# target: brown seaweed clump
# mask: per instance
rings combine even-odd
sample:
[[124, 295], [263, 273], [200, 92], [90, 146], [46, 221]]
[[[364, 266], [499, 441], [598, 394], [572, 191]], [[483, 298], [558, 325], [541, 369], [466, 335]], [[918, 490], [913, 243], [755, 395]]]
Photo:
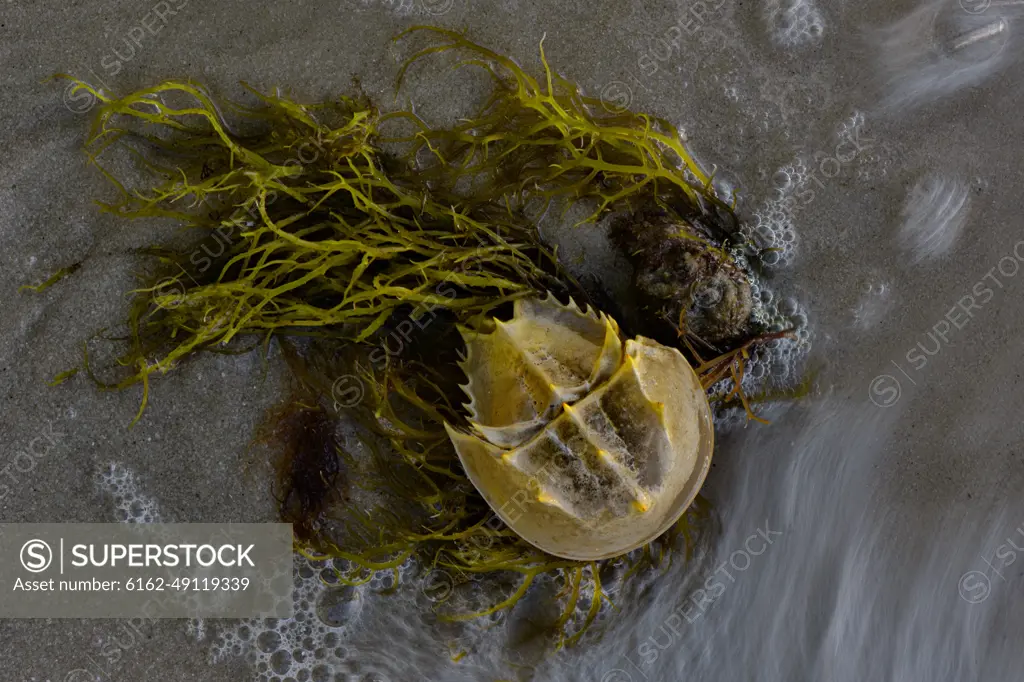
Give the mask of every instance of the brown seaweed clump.
[[297, 392], [299, 396], [293, 396], [268, 412], [252, 443], [269, 447], [279, 452], [276, 492], [282, 521], [292, 523], [296, 537], [303, 542], [308, 542], [322, 531], [329, 506], [346, 502], [345, 488], [341, 481], [342, 469], [338, 453], [341, 448], [334, 418], [315, 401]]
[[634, 269], [631, 286], [640, 308], [649, 312], [648, 318], [661, 322], [658, 336], [664, 337], [670, 328], [715, 346], [728, 346], [750, 335], [753, 304], [750, 281], [746, 272], [713, 236], [711, 230], [697, 221], [687, 221], [662, 210], [646, 210], [616, 220], [612, 227], [611, 238], [627, 257]]

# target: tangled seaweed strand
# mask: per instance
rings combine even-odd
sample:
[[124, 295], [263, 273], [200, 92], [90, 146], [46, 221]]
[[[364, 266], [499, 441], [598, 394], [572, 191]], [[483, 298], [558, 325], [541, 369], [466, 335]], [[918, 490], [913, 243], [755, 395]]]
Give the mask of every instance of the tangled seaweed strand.
[[[243, 122], [230, 125], [210, 96], [192, 83], [169, 81], [115, 100], [77, 80], [74, 87], [87, 90], [101, 102], [87, 146], [90, 159], [120, 191], [120, 202], [101, 204], [104, 210], [129, 218], [167, 217], [229, 243], [227, 254], [210, 270], [210, 260], [185, 251], [149, 249], [165, 266], [162, 275], [138, 291], [129, 318], [129, 350], [118, 362], [134, 370], [127, 378], [106, 386], [119, 389], [142, 381], [145, 403], [149, 374], [167, 371], [197, 351], [223, 347], [243, 335], [317, 334], [363, 342], [372, 336], [400, 306], [443, 305], [463, 318], [481, 314], [518, 297], [559, 287], [555, 257], [540, 244], [533, 229], [504, 207], [478, 207], [472, 210], [439, 202], [412, 181], [398, 163], [385, 156], [373, 140], [381, 116], [367, 103], [345, 98], [327, 105], [311, 106], [255, 92], [264, 108], [254, 109], [227, 103]], [[160, 182], [153, 188], [127, 188], [99, 163], [99, 156], [116, 143], [125, 144]], [[459, 289], [457, 298], [438, 293], [442, 283]], [[318, 151], [312, 162], [299, 161], [309, 147]], [[245, 123], [255, 126], [253, 133], [234, 132]]]
[[600, 100], [583, 95], [578, 87], [551, 69], [541, 42], [540, 55], [545, 77], [541, 83], [512, 60], [477, 44], [455, 31], [428, 26], [415, 26], [398, 35], [396, 41], [416, 33], [429, 33], [440, 42], [419, 50], [403, 64], [398, 78], [399, 86], [410, 67], [426, 56], [452, 51], [470, 55], [459, 64], [481, 67], [494, 79], [494, 90], [478, 114], [450, 128], [433, 128], [411, 111], [393, 114], [413, 122], [417, 132], [403, 140], [414, 143], [414, 155], [427, 148], [437, 161], [426, 170], [427, 177], [443, 179], [443, 186], [455, 187], [459, 179], [472, 180], [471, 201], [511, 201], [523, 204], [540, 199], [545, 210], [552, 201], [593, 202], [597, 206], [581, 223], [593, 221], [612, 211], [656, 205], [689, 214], [694, 211], [717, 210], [735, 224], [732, 206], [719, 199], [712, 185], [713, 176], [701, 169], [686, 148], [678, 129], [665, 119], [628, 111], [617, 114], [603, 114]]

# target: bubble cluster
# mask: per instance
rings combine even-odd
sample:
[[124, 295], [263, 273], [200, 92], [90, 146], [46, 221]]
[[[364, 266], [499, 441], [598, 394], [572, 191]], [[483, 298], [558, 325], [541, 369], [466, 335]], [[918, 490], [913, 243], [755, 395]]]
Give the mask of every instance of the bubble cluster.
[[797, 217], [837, 189], [831, 184], [838, 175], [856, 173], [858, 179], [873, 181], [885, 176], [899, 150], [890, 144], [882, 144], [879, 140], [868, 137], [865, 132], [866, 118], [862, 112], [854, 111], [848, 119], [841, 121], [834, 135], [834, 143], [810, 153], [803, 153], [791, 162], [775, 171], [771, 180], [774, 193], [754, 212], [750, 221], [741, 230], [750, 242], [765, 250], [760, 260], [768, 267], [791, 264], [796, 253], [798, 236], [794, 226]]
[[797, 47], [818, 42], [822, 37], [824, 30], [824, 21], [821, 11], [809, 0], [769, 0], [766, 4], [766, 20], [775, 42], [786, 47]]
[[440, 16], [448, 13], [454, 5], [454, 0], [360, 0], [363, 7], [368, 9], [378, 6], [389, 10], [399, 17], [417, 16]]
[[835, 156], [842, 156], [841, 165], [852, 164], [856, 166], [856, 176], [858, 180], [867, 181], [886, 176], [896, 151], [890, 143], [881, 144], [879, 140], [869, 136], [866, 131], [866, 118], [863, 112], [854, 111], [847, 120], [840, 123], [836, 135], [838, 141], [835, 150]]
[[863, 112], [859, 111], [855, 111], [851, 114], [849, 119], [841, 123], [837, 132], [840, 141], [854, 141], [861, 135], [866, 124], [866, 118]]
[[[423, 632], [432, 632], [436, 645], [448, 648], [452, 656], [492, 661], [518, 659], [521, 652], [509, 649], [508, 638], [514, 627], [515, 615], [506, 609], [459, 624], [438, 622], [434, 611], [469, 613], [488, 608], [515, 592], [519, 580], [473, 580], [455, 585], [440, 593], [424, 591], [424, 582], [432, 573], [411, 560], [400, 567], [397, 585], [391, 571], [378, 571], [357, 587], [339, 584], [331, 561], [313, 561], [297, 554], [294, 563], [294, 617], [286, 619], [254, 618], [223, 625], [211, 644], [211, 662], [216, 663], [232, 658], [247, 659], [258, 682], [394, 682], [411, 678], [397, 674], [398, 663], [391, 654], [365, 648], [366, 632], [386, 627], [380, 621], [381, 611], [406, 614], [399, 619], [415, 618]], [[567, 572], [538, 575], [529, 589], [545, 603], [549, 596], [565, 607], [571, 597], [564, 589]], [[594, 583], [586, 579], [581, 582], [577, 603], [564, 628], [568, 637], [583, 629], [594, 598]], [[608, 595], [620, 590], [625, 569], [614, 576], [602, 576], [602, 590]], [[597, 622], [605, 621], [616, 609], [605, 599]], [[584, 635], [584, 642], [599, 636], [600, 628], [589, 628]], [[337, 566], [342, 572], [349, 566]]]
[[798, 160], [778, 170], [774, 176], [776, 196], [766, 201], [753, 215], [749, 224], [743, 226], [742, 231], [749, 240], [765, 250], [761, 256], [762, 263], [769, 267], [790, 264], [794, 257], [798, 241], [794, 225], [794, 208], [798, 205], [793, 199], [793, 194], [807, 182], [808, 168], [802, 161]]
[[201, 618], [193, 618], [185, 622], [185, 633], [199, 643], [204, 640], [207, 634], [206, 627], [206, 621]]
[[231, 655], [243, 655], [249, 658], [260, 682], [279, 682], [283, 680], [320, 680], [333, 682], [339, 674], [345, 663], [351, 659], [351, 651], [344, 643], [348, 628], [358, 615], [361, 592], [360, 588], [330, 588], [321, 581], [322, 566], [296, 554], [294, 565], [294, 615], [288, 619], [250, 619], [231, 631], [222, 632], [213, 652], [215, 659]]
[[416, 3], [412, 0], [361, 0], [362, 6], [367, 9], [379, 7], [386, 8], [392, 11], [398, 16], [410, 16], [416, 13]]
[[809, 353], [811, 342], [811, 334], [808, 324], [807, 310], [793, 297], [779, 298], [766, 284], [755, 277], [752, 282], [752, 295], [755, 302], [753, 317], [771, 332], [792, 330], [792, 339], [778, 339], [758, 346], [751, 355], [756, 361], [750, 365], [750, 377], [753, 382], [771, 377], [784, 385], [797, 377], [798, 361]]
[[[811, 349], [812, 336], [805, 307], [793, 297], [780, 297], [763, 279], [751, 275], [751, 292], [754, 305], [752, 320], [768, 332], [791, 331], [790, 336], [756, 344], [749, 351], [749, 358], [745, 361], [742, 387], [747, 397], [767, 396], [793, 388], [801, 381], [804, 362]], [[744, 410], [728, 410], [715, 415], [716, 430], [726, 430], [746, 424], [747, 419]], [[709, 390], [712, 395], [726, 393], [731, 389], [731, 380], [724, 380]]]
[[151, 497], [141, 492], [136, 476], [133, 472], [120, 464], [111, 462], [99, 475], [99, 485], [102, 490], [113, 497], [115, 506], [115, 513], [119, 521], [126, 523], [161, 523], [162, 519], [157, 502]]
[[[383, 671], [371, 669], [348, 642], [358, 624], [367, 601], [373, 592], [384, 592], [395, 588], [395, 577], [392, 571], [376, 571], [367, 582], [357, 586], [343, 584], [337, 577], [350, 569], [346, 562], [328, 560], [314, 561], [296, 553], [293, 565], [294, 590], [292, 596], [295, 615], [286, 619], [247, 619], [235, 625], [233, 629], [223, 628], [212, 643], [211, 658], [216, 662], [235, 657], [244, 657], [252, 664], [256, 682], [396, 682]], [[399, 583], [412, 566], [408, 563], [399, 569]]]

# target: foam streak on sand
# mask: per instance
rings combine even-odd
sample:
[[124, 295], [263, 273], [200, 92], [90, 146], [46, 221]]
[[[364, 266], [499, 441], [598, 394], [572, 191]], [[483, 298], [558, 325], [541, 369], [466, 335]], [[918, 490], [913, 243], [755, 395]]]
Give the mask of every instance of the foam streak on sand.
[[934, 0], [925, 3], [900, 19], [869, 33], [869, 39], [877, 56], [878, 68], [888, 85], [888, 95], [883, 101], [881, 108], [895, 110], [915, 107], [982, 82], [1020, 57], [1019, 45], [1014, 49], [1005, 49], [1019, 39], [1011, 35], [1011, 22], [1021, 19], [1024, 5], [1017, 3], [993, 3], [985, 6], [985, 11], [966, 11], [970, 3], [947, 0]]
[[939, 258], [950, 250], [961, 232], [966, 222], [969, 204], [967, 184], [958, 179], [939, 175], [930, 175], [921, 179], [914, 187], [903, 209], [903, 224], [899, 235], [902, 246], [908, 252], [915, 263]]

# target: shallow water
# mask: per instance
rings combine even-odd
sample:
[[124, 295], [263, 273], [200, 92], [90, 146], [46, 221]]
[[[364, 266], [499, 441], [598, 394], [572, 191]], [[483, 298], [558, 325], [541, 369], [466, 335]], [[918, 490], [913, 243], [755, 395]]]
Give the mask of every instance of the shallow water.
[[[705, 493], [715, 509], [717, 532], [706, 537], [699, 557], [638, 588], [616, 593], [602, 639], [541, 659], [529, 641], [510, 647], [530, 609], [488, 627], [442, 628], [429, 616], [432, 604], [450, 597], [445, 576], [410, 567], [398, 595], [387, 596], [384, 578], [326, 603], [308, 566], [299, 571], [299, 617], [289, 623], [160, 621], [133, 638], [115, 621], [3, 621], [4, 680], [234, 680], [268, 676], [372, 682], [526, 679], [560, 681], [786, 680], [1015, 680], [1024, 661], [1018, 642], [1024, 631], [1024, 480], [1019, 363], [1024, 255], [1020, 165], [1024, 4], [1010, 0], [847, 3], [843, 0], [677, 3], [406, 1], [301, 2], [253, 11], [242, 2], [182, 3], [157, 34], [124, 43], [152, 7], [122, 2], [62, 9], [51, 3], [7, 2], [0, 10], [5, 82], [0, 117], [0, 237], [3, 241], [0, 441], [12, 452], [50, 423], [62, 434], [52, 456], [21, 468], [0, 503], [0, 521], [270, 520], [274, 512], [266, 488], [267, 462], [248, 462], [243, 451], [255, 422], [280, 390], [279, 363], [264, 382], [256, 358], [205, 358], [157, 384], [145, 420], [129, 432], [138, 395], [97, 393], [84, 381], [47, 389], [42, 382], [77, 359], [81, 338], [120, 319], [135, 264], [126, 251], [145, 240], [88, 204], [103, 188], [79, 156], [89, 107], [41, 78], [65, 70], [122, 91], [173, 75], [191, 75], [233, 94], [238, 79], [319, 98], [345, 88], [356, 73], [371, 95], [386, 103], [399, 52], [387, 39], [414, 22], [469, 27], [473, 37], [534, 66], [541, 36], [550, 61], [613, 109], [626, 106], [666, 116], [684, 128], [695, 152], [724, 188], [738, 188], [746, 224], [782, 249], [765, 282], [766, 292], [808, 318], [809, 369], [818, 371], [819, 394], [800, 403], [767, 409], [772, 425], [725, 423]], [[439, 90], [437, 73], [425, 74], [408, 91], [423, 116], [450, 116], [483, 91], [479, 82]], [[600, 277], [620, 266], [590, 234], [566, 235], [567, 261], [581, 254]], [[14, 295], [15, 288], [87, 255], [90, 259], [76, 277], [37, 298]]]

